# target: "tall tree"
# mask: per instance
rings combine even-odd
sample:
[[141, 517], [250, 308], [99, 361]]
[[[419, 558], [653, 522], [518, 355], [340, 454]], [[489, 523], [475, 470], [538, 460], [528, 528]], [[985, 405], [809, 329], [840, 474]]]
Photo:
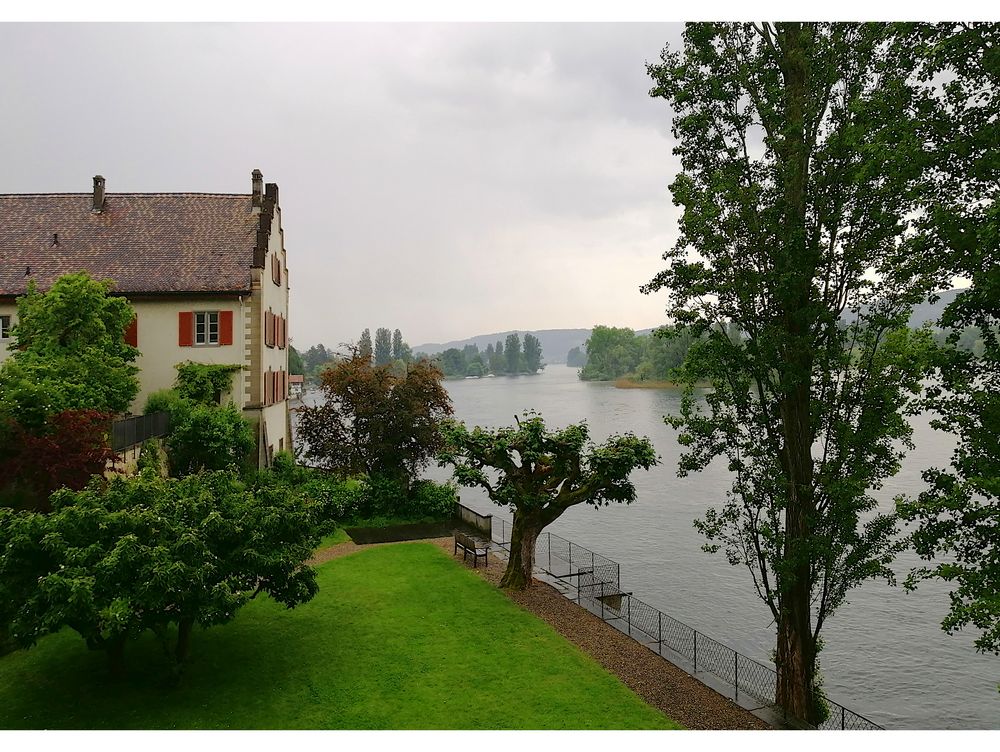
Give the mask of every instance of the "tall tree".
[[498, 340], [495, 345], [492, 355], [489, 362], [489, 367], [492, 373], [496, 375], [500, 375], [504, 372], [506, 365], [503, 349], [503, 342]]
[[[902, 514], [918, 525], [912, 536], [917, 554], [936, 564], [914, 571], [906, 584], [912, 587], [923, 578], [936, 577], [953, 584], [950, 609], [941, 626], [949, 633], [972, 625], [981, 631], [975, 642], [978, 651], [1000, 653], [1000, 428], [1000, 156], [1000, 118], [1000, 26], [993, 24], [913, 25], [901, 40], [906, 49], [915, 51], [921, 63], [920, 76], [932, 97], [933, 109], [922, 121], [924, 142], [931, 145], [935, 175], [933, 206], [924, 215], [921, 254], [946, 261], [947, 272], [967, 278], [972, 284], [949, 305], [938, 324], [951, 332], [952, 347], [942, 351], [938, 378], [930, 392], [930, 407], [937, 413], [932, 425], [958, 438], [949, 467], [925, 470], [926, 491], [901, 505]], [[969, 330], [979, 333], [974, 352], [964, 351]]]
[[381, 366], [389, 364], [392, 360], [392, 335], [389, 329], [380, 327], [376, 330], [374, 346], [374, 361], [376, 365]]
[[521, 372], [522, 358], [520, 337], [516, 332], [507, 336], [504, 350], [504, 354], [506, 361], [506, 369], [509, 374], [516, 375]]
[[402, 337], [401, 330], [397, 328], [394, 330], [392, 342], [392, 360], [400, 360], [404, 359], [404, 342]]
[[305, 371], [305, 362], [301, 354], [289, 343], [288, 363], [289, 361], [289, 374], [304, 375]]
[[629, 504], [636, 499], [635, 489], [628, 476], [637, 468], [649, 469], [659, 461], [651, 443], [630, 433], [610, 437], [603, 445], [596, 446], [591, 442], [586, 424], [571, 425], [561, 430], [548, 430], [541, 416], [526, 412], [523, 419], [517, 418], [517, 426], [491, 431], [477, 427], [470, 431], [459, 421], [446, 421], [442, 427], [444, 446], [438, 456], [439, 464], [453, 466], [454, 478], [460, 485], [484, 488], [492, 501], [513, 511], [510, 556], [500, 586], [515, 589], [526, 589], [531, 583], [536, 541], [541, 531], [574, 505], [585, 503], [598, 507], [614, 502]]
[[[909, 313], [936, 285], [933, 262], [913, 253], [906, 240], [923, 193], [924, 154], [916, 125], [922, 102], [913, 85], [913, 66], [891, 41], [892, 28], [875, 24], [688, 24], [680, 51], [665, 50], [660, 63], [648, 67], [655, 84], [651, 94], [670, 101], [682, 170], [671, 186], [674, 202], [683, 208], [680, 240], [663, 258], [670, 263], [643, 291], [669, 290], [669, 315], [702, 339], [689, 350], [680, 378], [688, 384], [679, 416], [667, 417], [687, 449], [679, 464], [682, 475], [704, 469], [717, 455], [725, 455], [734, 478], [725, 503], [696, 522], [711, 551], [724, 549], [731, 563], [748, 567], [755, 590], [776, 620], [777, 702], [792, 715], [816, 723], [826, 710], [815, 680], [821, 629], [853, 588], [866, 579], [894, 577], [889, 565], [899, 547], [894, 513], [880, 514], [870, 491], [896, 472], [912, 431], [904, 414], [914, 407], [932, 347], [929, 335], [906, 330]], [[712, 382], [713, 391], [700, 400], [692, 388], [700, 379]]]
[[539, 339], [530, 333], [526, 333], [524, 339], [523, 345], [525, 366], [528, 372], [536, 374], [541, 367], [542, 349]]
[[362, 333], [358, 346], [359, 356], [371, 363], [373, 353], [371, 335], [369, 330], [367, 327]]

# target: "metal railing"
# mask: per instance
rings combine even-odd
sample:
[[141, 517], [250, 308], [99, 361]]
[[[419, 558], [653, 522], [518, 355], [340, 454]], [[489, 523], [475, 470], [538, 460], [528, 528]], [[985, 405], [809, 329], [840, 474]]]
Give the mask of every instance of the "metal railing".
[[[739, 701], [741, 694], [775, 707], [775, 712], [783, 713], [776, 705], [777, 674], [774, 668], [741, 654], [635, 597], [620, 587], [620, 564], [577, 544], [552, 533], [543, 533], [536, 543], [536, 567], [569, 586], [575, 593], [577, 602], [660, 655], [673, 659], [680, 657], [687, 660], [693, 668], [692, 674], [705, 670], [733, 687], [735, 700]], [[881, 726], [824, 696], [830, 712], [826, 720], [817, 727], [823, 730], [882, 730]], [[493, 542], [509, 551], [511, 522], [501, 517], [493, 517]], [[568, 588], [566, 597], [572, 597]]]
[[169, 431], [169, 414], [165, 412], [157, 412], [150, 414], [121, 419], [113, 421], [111, 428], [111, 447], [113, 451], [119, 452], [142, 443], [148, 439], [165, 436]]

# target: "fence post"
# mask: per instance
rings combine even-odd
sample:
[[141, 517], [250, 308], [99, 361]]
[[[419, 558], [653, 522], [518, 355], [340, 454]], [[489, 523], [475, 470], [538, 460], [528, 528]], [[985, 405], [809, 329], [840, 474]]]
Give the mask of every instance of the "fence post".
[[696, 630], [693, 632], [694, 646], [694, 652], [693, 658], [694, 664], [694, 673], [697, 673], [697, 636], [698, 632]]
[[600, 598], [601, 606], [601, 617], [603, 621], [605, 618], [604, 592], [604, 582], [602, 579], [601, 584], [601, 594]]
[[628, 597], [627, 623], [628, 627], [628, 633], [631, 638], [631, 634], [632, 636], [631, 629], [631, 594], [629, 594]]
[[662, 657], [662, 612], [657, 611], [658, 615], [658, 652]]
[[569, 559], [570, 571], [572, 574], [572, 550], [573, 546], [572, 541], [568, 541], [569, 547]]
[[734, 677], [735, 695], [735, 699], [738, 700], [738, 659], [739, 653], [734, 651]]
[[841, 730], [845, 730], [845, 710], [844, 706], [841, 706], [841, 711], [842, 721]]
[[552, 569], [551, 556], [551, 531], [548, 534], [548, 569], [551, 574]]

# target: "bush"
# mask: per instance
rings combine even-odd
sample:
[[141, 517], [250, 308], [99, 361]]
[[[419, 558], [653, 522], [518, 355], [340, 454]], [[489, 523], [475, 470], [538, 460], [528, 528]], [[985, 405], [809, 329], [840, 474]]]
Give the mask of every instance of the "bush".
[[176, 366], [177, 371], [176, 390], [181, 397], [189, 399], [199, 404], [219, 404], [223, 394], [229, 392], [232, 387], [232, 376], [242, 370], [242, 366], [237, 364], [226, 365], [197, 363], [189, 361]]
[[172, 424], [171, 432], [166, 441], [171, 474], [180, 477], [202, 470], [223, 470], [233, 467], [240, 471], [247, 470], [249, 457], [256, 444], [251, 426], [232, 404], [222, 407], [196, 404], [192, 406], [189, 413], [177, 424]]

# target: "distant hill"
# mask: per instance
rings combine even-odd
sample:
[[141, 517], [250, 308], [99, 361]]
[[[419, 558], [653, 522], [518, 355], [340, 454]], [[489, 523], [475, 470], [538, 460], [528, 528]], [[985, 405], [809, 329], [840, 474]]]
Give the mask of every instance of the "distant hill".
[[[552, 364], [565, 363], [567, 354], [572, 347], [582, 347], [590, 335], [591, 329], [560, 329], [525, 331], [517, 331], [523, 341], [524, 333], [531, 333], [540, 340], [544, 362]], [[482, 352], [490, 344], [495, 344], [498, 340], [505, 341], [507, 336], [516, 332], [510, 331], [478, 335], [466, 339], [441, 343], [427, 343], [412, 347], [414, 353], [435, 354], [451, 348], [461, 349], [467, 345], [475, 343]]]
[[940, 298], [937, 302], [933, 304], [926, 302], [922, 303], [915, 307], [910, 319], [910, 326], [916, 328], [929, 321], [932, 322], [938, 319], [942, 314], [945, 308], [956, 299], [959, 294], [965, 290], [961, 289], [953, 289], [940, 293]]

